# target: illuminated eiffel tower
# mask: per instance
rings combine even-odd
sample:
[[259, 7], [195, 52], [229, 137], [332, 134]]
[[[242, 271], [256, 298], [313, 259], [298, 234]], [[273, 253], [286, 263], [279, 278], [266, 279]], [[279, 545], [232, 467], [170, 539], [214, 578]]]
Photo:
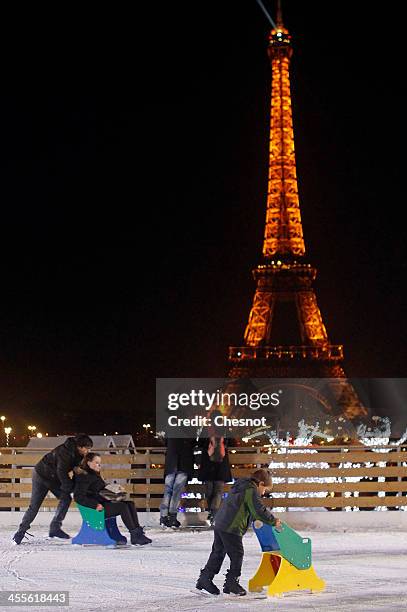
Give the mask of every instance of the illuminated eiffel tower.
[[305, 250], [298, 193], [291, 102], [289, 67], [292, 51], [291, 38], [282, 21], [280, 2], [278, 7], [276, 26], [270, 33], [268, 51], [272, 72], [271, 113], [268, 192], [265, 231], [263, 246], [263, 261], [252, 273], [257, 284], [242, 347], [229, 347], [230, 378], [331, 378], [330, 389], [337, 411], [338, 405], [343, 416], [351, 419], [368, 414], [342, 368], [343, 346], [330, 344], [312, 284], [317, 274], [316, 268], [305, 260]]

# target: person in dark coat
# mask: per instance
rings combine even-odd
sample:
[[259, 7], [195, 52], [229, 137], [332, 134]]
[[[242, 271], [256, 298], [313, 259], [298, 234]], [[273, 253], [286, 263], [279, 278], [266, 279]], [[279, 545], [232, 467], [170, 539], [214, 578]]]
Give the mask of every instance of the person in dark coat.
[[198, 475], [198, 479], [205, 484], [205, 497], [207, 502], [208, 514], [208, 521], [213, 524], [215, 516], [220, 506], [224, 490], [225, 483], [232, 482], [233, 478], [231, 473], [227, 448], [228, 444], [228, 439], [218, 440], [214, 443], [219, 445], [219, 455], [216, 461], [216, 449], [210, 454], [213, 449], [214, 445], [210, 438], [200, 439], [199, 445], [202, 449], [201, 461]]
[[[212, 526], [215, 516], [220, 506], [224, 489], [224, 484], [232, 482], [233, 478], [231, 473], [227, 448], [228, 444], [228, 440], [224, 437], [224, 428], [211, 427], [205, 429], [201, 434], [199, 441], [199, 445], [202, 449], [201, 460], [198, 475], [198, 479], [205, 484], [205, 496], [207, 501], [208, 513], [208, 520]], [[211, 412], [211, 418], [212, 422], [215, 417], [222, 414], [218, 410]]]
[[136, 508], [133, 501], [112, 501], [103, 496], [103, 491], [106, 487], [107, 483], [103, 480], [100, 474], [101, 466], [101, 456], [96, 453], [89, 453], [83, 460], [80, 467], [75, 470], [75, 476], [74, 499], [80, 505], [100, 511], [104, 510], [105, 514], [105, 518], [108, 518], [120, 515], [125, 525], [130, 532], [131, 542], [134, 545], [143, 545], [151, 543], [153, 541], [146, 537], [142, 528], [139, 524]]
[[62, 524], [71, 503], [71, 493], [73, 489], [73, 482], [69, 476], [74, 467], [78, 466], [93, 444], [92, 440], [89, 436], [82, 434], [75, 437], [70, 437], [63, 443], [42, 457], [33, 469], [32, 478], [32, 491], [30, 504], [24, 515], [17, 532], [13, 535], [13, 539], [16, 544], [20, 544], [37, 514], [46, 495], [50, 491], [60, 500], [52, 521], [50, 525], [49, 536], [67, 539], [71, 537], [62, 530]]
[[195, 440], [190, 438], [166, 438], [167, 447], [164, 476], [165, 480], [165, 487], [164, 494], [160, 508], [160, 524], [166, 527], [180, 527], [180, 523], [177, 519], [177, 513], [181, 495], [184, 490], [188, 480], [192, 478], [194, 470], [194, 448], [196, 444]]

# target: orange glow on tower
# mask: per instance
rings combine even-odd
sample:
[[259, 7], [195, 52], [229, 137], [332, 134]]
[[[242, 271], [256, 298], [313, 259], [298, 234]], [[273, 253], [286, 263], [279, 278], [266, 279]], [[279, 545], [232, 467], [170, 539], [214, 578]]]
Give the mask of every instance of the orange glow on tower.
[[268, 53], [270, 58], [272, 71], [271, 111], [270, 134], [268, 191], [265, 233], [263, 248], [263, 254], [266, 259], [279, 255], [303, 256], [305, 252], [298, 193], [292, 113], [289, 68], [292, 54], [291, 39], [287, 29], [280, 23], [277, 28], [270, 32]]
[[313, 285], [317, 272], [316, 268], [304, 260], [305, 250], [298, 193], [290, 87], [290, 61], [293, 52], [289, 33], [283, 24], [279, 2], [276, 27], [270, 33], [268, 51], [272, 72], [269, 169], [265, 232], [263, 246], [263, 262], [252, 272], [256, 283], [256, 290], [244, 336], [244, 346], [229, 348], [230, 378], [258, 378], [289, 377], [332, 378], [332, 391], [341, 406], [342, 412], [348, 418], [366, 415], [367, 411], [360, 402], [342, 367], [343, 346], [331, 344], [318, 305]]

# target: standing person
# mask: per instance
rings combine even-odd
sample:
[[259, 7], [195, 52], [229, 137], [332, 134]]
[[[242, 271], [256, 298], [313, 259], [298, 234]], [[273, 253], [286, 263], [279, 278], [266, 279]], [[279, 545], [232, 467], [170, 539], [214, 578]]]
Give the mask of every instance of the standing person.
[[132, 545], [146, 545], [153, 541], [145, 536], [143, 528], [139, 524], [137, 512], [133, 501], [112, 501], [103, 497], [103, 490], [107, 485], [100, 475], [101, 465], [101, 456], [96, 453], [91, 452], [84, 457], [79, 468], [75, 469], [75, 479], [74, 498], [77, 503], [83, 506], [95, 509], [99, 511], [105, 510], [105, 518], [108, 518], [120, 515], [125, 525], [129, 531]]
[[177, 519], [177, 513], [181, 495], [184, 490], [188, 480], [193, 477], [194, 467], [194, 448], [196, 444], [195, 440], [190, 438], [167, 438], [166, 443], [167, 447], [164, 476], [165, 480], [165, 486], [164, 495], [160, 507], [160, 524], [166, 527], [172, 527], [179, 528], [181, 524]]
[[69, 476], [74, 467], [78, 466], [82, 459], [93, 445], [92, 439], [83, 433], [74, 437], [70, 437], [62, 444], [58, 446], [44, 456], [35, 466], [32, 473], [32, 491], [30, 504], [24, 515], [17, 532], [13, 536], [14, 542], [19, 546], [31, 524], [37, 515], [43, 501], [50, 490], [59, 500], [56, 511], [50, 525], [49, 536], [65, 539], [70, 539], [69, 535], [62, 530], [62, 524], [71, 503], [71, 493], [73, 489], [73, 482]]
[[[201, 460], [198, 476], [199, 480], [205, 484], [205, 496], [207, 501], [208, 513], [208, 519], [211, 525], [213, 525], [214, 519], [220, 506], [224, 489], [224, 484], [233, 480], [230, 467], [227, 448], [228, 442], [224, 436], [224, 429], [212, 425], [201, 433], [199, 445], [202, 449]], [[216, 416], [221, 416], [220, 412], [216, 410], [211, 413], [211, 419], [212, 423]]]
[[279, 528], [281, 524], [280, 520], [275, 518], [269, 509], [262, 504], [260, 497], [273, 486], [269, 471], [265, 469], [257, 469], [251, 477], [237, 480], [227, 497], [223, 501], [215, 519], [214, 540], [211, 553], [205, 567], [201, 571], [195, 587], [199, 590], [203, 590], [213, 595], [219, 595], [220, 591], [212, 581], [215, 575], [219, 573], [226, 554], [230, 557], [230, 565], [223, 588], [224, 594], [232, 594], [241, 596], [246, 595], [246, 591], [239, 583], [244, 553], [242, 538], [247, 530], [250, 520], [259, 520]]

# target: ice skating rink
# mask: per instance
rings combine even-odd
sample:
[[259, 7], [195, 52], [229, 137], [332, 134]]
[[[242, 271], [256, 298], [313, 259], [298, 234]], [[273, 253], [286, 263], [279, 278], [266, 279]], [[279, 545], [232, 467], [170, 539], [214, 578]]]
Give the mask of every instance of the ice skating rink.
[[[18, 547], [11, 543], [12, 529], [0, 525], [0, 590], [68, 590], [70, 594], [70, 610], [100, 611], [142, 610], [146, 612], [189, 611], [259, 611], [272, 609], [284, 611], [358, 611], [407, 610], [407, 532], [314, 532], [301, 533], [312, 538], [314, 568], [327, 584], [326, 591], [317, 595], [299, 591], [280, 598], [260, 599], [215, 597], [204, 597], [192, 592], [200, 569], [204, 565], [211, 547], [212, 535], [210, 531], [162, 531], [156, 527], [145, 532], [153, 539], [153, 545], [122, 550], [78, 547], [64, 542], [47, 539], [47, 528], [33, 526], [31, 532], [36, 536]], [[254, 534], [250, 532], [244, 537], [245, 555], [241, 582], [244, 587], [256, 569], [260, 556], [259, 545]], [[56, 607], [16, 606], [5, 610], [64, 610]], [[220, 587], [223, 582], [223, 571], [215, 581]]]

